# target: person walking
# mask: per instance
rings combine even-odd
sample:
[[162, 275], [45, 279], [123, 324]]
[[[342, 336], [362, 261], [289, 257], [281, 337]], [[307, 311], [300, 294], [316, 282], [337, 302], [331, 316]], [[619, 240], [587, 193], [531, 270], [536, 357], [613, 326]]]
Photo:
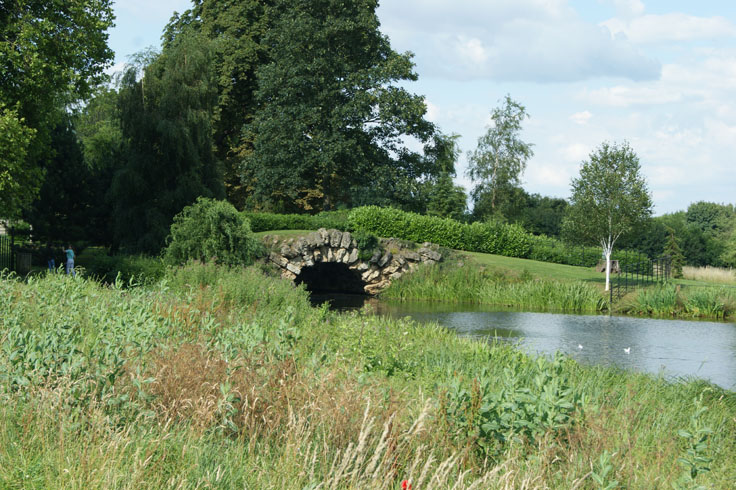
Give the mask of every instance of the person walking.
[[75, 254], [70, 244], [64, 252], [66, 255], [66, 274], [68, 275], [71, 273], [75, 278], [74, 262]]
[[46, 257], [49, 272], [55, 272], [56, 268], [54, 255], [54, 251], [50, 243], [47, 243], [43, 253]]

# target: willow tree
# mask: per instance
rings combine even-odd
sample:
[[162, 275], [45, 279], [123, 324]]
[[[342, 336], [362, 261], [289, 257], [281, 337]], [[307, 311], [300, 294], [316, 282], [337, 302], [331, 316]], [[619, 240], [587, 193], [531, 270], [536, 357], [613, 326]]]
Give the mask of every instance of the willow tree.
[[564, 234], [583, 242], [600, 244], [606, 261], [606, 275], [605, 290], [609, 291], [610, 285], [611, 255], [616, 241], [631, 233], [644, 224], [652, 215], [652, 201], [645, 179], [642, 174], [638, 157], [627, 143], [617, 144], [604, 142], [598, 149], [591, 153], [587, 161], [582, 162], [579, 177], [572, 180], [571, 185], [572, 194], [563, 223]]
[[162, 54], [149, 60], [144, 68], [145, 75], [140, 79], [135, 68], [129, 69], [123, 77], [119, 97], [119, 107], [125, 160], [113, 179], [110, 196], [113, 203], [114, 239], [116, 244], [131, 251], [158, 253], [163, 246], [174, 216], [201, 196], [215, 198], [224, 198], [221, 165], [215, 154], [212, 133], [212, 113], [217, 101], [216, 75], [212, 63], [213, 52], [211, 42], [202, 36], [195, 33], [179, 38]]

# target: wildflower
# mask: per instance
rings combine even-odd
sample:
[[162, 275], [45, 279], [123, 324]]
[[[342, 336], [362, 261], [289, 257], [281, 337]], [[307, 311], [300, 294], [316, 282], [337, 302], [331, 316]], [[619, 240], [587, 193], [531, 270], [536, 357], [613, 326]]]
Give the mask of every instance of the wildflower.
[[407, 480], [403, 480], [401, 484], [401, 486], [402, 490], [412, 490], [412, 487], [411, 483]]

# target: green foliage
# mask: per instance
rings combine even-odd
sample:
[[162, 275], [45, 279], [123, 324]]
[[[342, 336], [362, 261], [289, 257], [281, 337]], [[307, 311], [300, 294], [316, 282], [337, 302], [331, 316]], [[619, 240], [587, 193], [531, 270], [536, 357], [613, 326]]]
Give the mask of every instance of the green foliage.
[[576, 418], [580, 418], [584, 409], [584, 399], [581, 393], [564, 373], [563, 365], [569, 361], [559, 354], [551, 361], [541, 357], [529, 365], [517, 365], [505, 368], [500, 380], [482, 371], [468, 388], [458, 379], [450, 385], [444, 414], [448, 424], [465, 438], [474, 441], [483, 456], [497, 459], [512, 444], [528, 444], [532, 446], [542, 437], [549, 434], [562, 437], [565, 431], [573, 425]]
[[678, 430], [678, 434], [686, 443], [685, 456], [678, 458], [678, 462], [685, 470], [680, 479], [673, 484], [674, 489], [703, 489], [707, 487], [698, 485], [696, 480], [698, 476], [710, 471], [710, 465], [713, 461], [710, 455], [709, 441], [714, 431], [702, 420], [707, 408], [703, 402], [703, 392], [693, 400], [695, 409], [690, 418], [690, 423], [687, 429]]
[[492, 110], [491, 117], [493, 124], [484, 135], [479, 138], [477, 148], [468, 155], [469, 166], [468, 174], [471, 179], [478, 182], [473, 191], [474, 200], [478, 200], [481, 195], [486, 192], [490, 193], [490, 212], [492, 216], [496, 211], [497, 200], [504, 191], [519, 185], [521, 176], [526, 168], [526, 162], [533, 156], [532, 145], [521, 140], [519, 136], [522, 122], [528, 117], [524, 106], [513, 100], [510, 95], [506, 95], [503, 101], [503, 105]]
[[352, 236], [355, 240], [357, 244], [357, 248], [360, 250], [359, 255], [359, 259], [365, 261], [369, 260], [374, 255], [375, 251], [380, 249], [380, 245], [378, 237], [366, 231], [359, 230], [352, 233]]
[[186, 207], [174, 217], [168, 242], [164, 255], [165, 262], [174, 265], [179, 265], [191, 260], [207, 261], [211, 260], [230, 266], [251, 264], [262, 251], [257, 240], [251, 233], [249, 222], [229, 202], [200, 198], [194, 204]]
[[158, 281], [163, 277], [166, 267], [160, 258], [138, 255], [109, 255], [105, 249], [99, 248], [87, 248], [75, 259], [75, 265], [85, 271], [85, 275], [95, 278], [106, 284], [136, 285], [145, 284], [152, 284]]
[[613, 471], [613, 466], [611, 462], [613, 455], [606, 450], [604, 450], [599, 457], [597, 461], [594, 469], [591, 473], [591, 476], [601, 490], [613, 490], [619, 486], [619, 482], [612, 478], [611, 472]]
[[79, 141], [71, 118], [64, 118], [51, 134], [50, 146], [54, 151], [45, 170], [45, 177], [38, 198], [23, 215], [33, 227], [35, 238], [44, 241], [86, 241], [101, 244], [110, 243], [108, 230], [109, 206], [105, 205], [104, 195], [110, 179], [100, 179], [99, 171], [89, 166], [84, 158], [82, 146]]
[[301, 214], [282, 214], [259, 212], [242, 212], [243, 216], [249, 220], [252, 231], [257, 232], [276, 230], [316, 230], [320, 228], [333, 229], [338, 229], [342, 231], [346, 231], [348, 226], [348, 215], [349, 211], [345, 210], [339, 211], [324, 211], [315, 215]]
[[107, 30], [113, 23], [112, 0], [84, 0], [72, 2], [48, 2], [44, 0], [19, 0], [4, 3], [0, 9], [0, 126], [0, 215], [16, 217], [38, 192], [43, 180], [42, 165], [52, 152], [49, 146], [51, 132], [65, 114], [67, 106], [87, 97], [95, 86], [105, 79], [104, 69], [114, 56], [107, 44]]
[[458, 220], [462, 218], [465, 212], [467, 197], [463, 188], [454, 184], [450, 173], [442, 173], [435, 184], [431, 187], [429, 201], [427, 205], [427, 215]]
[[217, 86], [212, 64], [213, 47], [206, 39], [196, 36], [187, 36], [178, 40], [164, 53], [145, 66], [145, 75], [141, 80], [137, 79], [138, 69], [130, 67], [123, 76], [120, 92], [120, 110], [126, 160], [121, 170], [115, 173], [110, 193], [113, 204], [114, 232], [115, 244], [128, 251], [158, 254], [164, 245], [174, 215], [201, 196], [215, 198], [225, 197], [220, 164], [214, 153], [211, 116], [217, 100]]
[[665, 246], [663, 252], [666, 255], [670, 257], [671, 271], [672, 278], [683, 278], [683, 272], [684, 256], [674, 236], [674, 231], [671, 229]]
[[2, 101], [0, 98], [0, 216], [7, 218], [18, 217], [22, 209], [28, 206], [37, 193], [41, 176], [40, 169], [26, 166], [26, 158], [28, 150], [36, 131], [26, 126], [15, 110], [8, 109], [2, 105]]
[[417, 179], [425, 173], [422, 159], [402, 145], [402, 136], [413, 136], [425, 142], [434, 127], [424, 119], [426, 108], [423, 97], [411, 94], [400, 86], [405, 80], [416, 80], [410, 55], [393, 52], [387, 37], [380, 33], [375, 0], [325, 0], [302, 2], [279, 0], [269, 14], [274, 15], [274, 24], [263, 37], [271, 62], [260, 65], [256, 71], [258, 86], [254, 93], [257, 106], [252, 119], [244, 128], [244, 138], [252, 144], [252, 151], [245, 153], [241, 168], [244, 185], [251, 189], [254, 201], [276, 210], [329, 210], [341, 203], [351, 204], [351, 189], [368, 187], [392, 194], [392, 186]]
[[513, 257], [525, 257], [529, 254], [531, 243], [530, 237], [520, 226], [495, 223], [482, 223], [464, 224], [451, 219], [420, 215], [389, 208], [381, 208], [373, 206], [354, 208], [348, 216], [349, 227], [354, 230], [363, 230], [382, 237], [393, 237], [421, 243], [426, 241], [454, 249], [492, 253]]

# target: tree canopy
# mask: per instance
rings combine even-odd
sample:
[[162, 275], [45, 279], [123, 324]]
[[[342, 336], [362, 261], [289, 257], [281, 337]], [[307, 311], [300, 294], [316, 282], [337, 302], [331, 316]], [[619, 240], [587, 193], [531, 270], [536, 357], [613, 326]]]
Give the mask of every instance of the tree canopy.
[[570, 204], [563, 222], [563, 227], [567, 236], [583, 242], [600, 244], [606, 259], [606, 290], [609, 290], [610, 259], [614, 244], [620, 238], [630, 233], [643, 224], [651, 217], [652, 203], [645, 179], [641, 176], [639, 158], [627, 143], [619, 144], [603, 142], [582, 164], [579, 177], [572, 180]]
[[374, 187], [382, 185], [382, 173], [390, 174], [394, 182], [403, 178], [419, 179], [423, 173], [420, 158], [404, 146], [403, 137], [412, 136], [426, 142], [434, 127], [424, 119], [426, 108], [423, 98], [409, 93], [399, 83], [416, 79], [410, 55], [393, 52], [388, 40], [379, 30], [375, 0], [317, 0], [310, 2], [281, 1], [276, 1], [274, 26], [265, 34], [263, 42], [268, 46], [271, 62], [257, 69], [256, 109], [252, 121], [245, 126], [245, 139], [253, 142], [253, 149], [244, 157], [241, 168], [243, 181], [257, 201], [269, 203], [274, 209], [293, 210], [320, 210], [351, 201], [350, 189], [358, 187]]
[[136, 68], [131, 68], [123, 75], [119, 104], [125, 161], [113, 180], [110, 195], [113, 202], [114, 236], [116, 243], [129, 250], [156, 253], [160, 250], [168, 233], [174, 215], [201, 196], [219, 198], [224, 197], [221, 167], [214, 153], [211, 115], [217, 100], [217, 88], [211, 62], [212, 50], [211, 42], [201, 35], [178, 38], [169, 48], [145, 67], [145, 75], [139, 80]]
[[476, 202], [482, 199], [483, 194], [490, 194], [490, 213], [495, 215], [499, 199], [503, 199], [500, 194], [512, 192], [521, 182], [521, 176], [525, 170], [527, 161], [533, 156], [532, 145], [523, 141], [519, 134], [522, 128], [522, 122], [529, 117], [524, 106], [514, 100], [506, 94], [501, 106], [493, 109], [491, 115], [493, 125], [489, 127], [484, 135], [479, 138], [476, 149], [468, 154], [469, 165], [468, 170], [468, 176], [477, 182], [473, 192], [473, 197]]
[[107, 30], [113, 23], [111, 0], [82, 0], [71, 2], [50, 2], [43, 0], [10, 0], [0, 4], [0, 115], [5, 135], [0, 141], [0, 184], [13, 193], [0, 201], [0, 215], [17, 216], [23, 208], [28, 206], [37, 194], [43, 179], [42, 163], [52, 157], [49, 146], [52, 132], [64, 117], [63, 112], [68, 105], [90, 95], [92, 89], [106, 78], [103, 71], [114, 55], [107, 45]]

